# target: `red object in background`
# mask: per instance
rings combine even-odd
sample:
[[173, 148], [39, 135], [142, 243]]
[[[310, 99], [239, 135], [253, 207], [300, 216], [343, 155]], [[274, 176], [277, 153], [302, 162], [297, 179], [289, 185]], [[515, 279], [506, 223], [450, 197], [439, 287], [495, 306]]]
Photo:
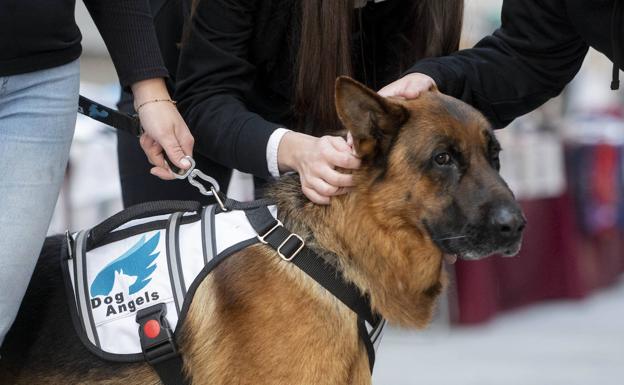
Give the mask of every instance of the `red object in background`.
[[496, 312], [516, 308], [530, 303], [557, 298], [581, 298], [597, 288], [606, 286], [614, 282], [624, 270], [624, 234], [621, 230], [603, 231], [599, 234], [590, 236], [582, 234], [577, 226], [571, 197], [567, 194], [562, 197], [521, 202], [528, 221], [522, 249], [518, 256], [511, 258], [495, 256], [479, 261], [460, 261], [455, 265], [458, 313], [457, 321], [462, 324], [473, 324], [483, 322], [493, 317]]

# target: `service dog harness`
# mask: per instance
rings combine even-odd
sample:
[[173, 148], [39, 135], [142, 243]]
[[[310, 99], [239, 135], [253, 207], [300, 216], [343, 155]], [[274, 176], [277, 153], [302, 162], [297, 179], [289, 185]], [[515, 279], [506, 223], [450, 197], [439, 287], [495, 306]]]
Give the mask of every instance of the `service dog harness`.
[[285, 228], [277, 218], [276, 208], [265, 200], [244, 203], [217, 196], [219, 204], [203, 207], [198, 202], [178, 201], [159, 201], [134, 206], [119, 213], [91, 229], [67, 235], [70, 253], [61, 261], [74, 325], [83, 344], [92, 352], [103, 359], [120, 362], [146, 361], [152, 365], [165, 385], [186, 384], [182, 371], [182, 361], [178, 353], [176, 340], [198, 285], [222, 261], [237, 251], [259, 242], [271, 246], [282, 263], [293, 263], [335, 296], [358, 315], [357, 324], [359, 334], [366, 347], [371, 371], [374, 363], [375, 353], [386, 321], [371, 312], [369, 300], [335, 268], [327, 263], [306, 246], [304, 239]]
[[[151, 364], [165, 385], [189, 384], [182, 372], [182, 361], [178, 353], [176, 340], [198, 284], [222, 261], [239, 250], [259, 242], [271, 246], [284, 263], [293, 263], [357, 314], [358, 333], [366, 348], [372, 373], [376, 352], [386, 321], [372, 312], [368, 297], [362, 295], [357, 287], [344, 279], [342, 274], [307, 247], [302, 237], [289, 231], [277, 218], [276, 208], [267, 200], [243, 203], [229, 199], [221, 194], [217, 181], [195, 168], [194, 160], [188, 157], [192, 167], [185, 171], [178, 168], [163, 154], [177, 179], [185, 179], [203, 194], [214, 197], [218, 204], [202, 207], [198, 202], [178, 201], [149, 202], [128, 208], [89, 230], [67, 235], [69, 253], [61, 261], [74, 326], [82, 342], [91, 352], [104, 359], [120, 362], [146, 361]], [[80, 95], [78, 112], [137, 137], [143, 133], [138, 117], [120, 113]]]

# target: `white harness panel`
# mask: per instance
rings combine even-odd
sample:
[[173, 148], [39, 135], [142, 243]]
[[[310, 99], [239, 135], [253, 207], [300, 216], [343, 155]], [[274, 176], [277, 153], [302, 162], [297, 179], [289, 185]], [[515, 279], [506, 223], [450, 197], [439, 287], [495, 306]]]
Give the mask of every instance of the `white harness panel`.
[[[87, 339], [97, 350], [114, 355], [129, 355], [142, 354], [136, 319], [136, 311], [160, 303], [165, 303], [167, 307], [166, 318], [172, 330], [176, 328], [187, 292], [202, 270], [223, 253], [256, 238], [256, 233], [249, 223], [243, 211], [234, 211], [215, 214], [215, 206], [207, 206], [198, 220], [183, 224], [179, 223], [187, 214], [175, 213], [170, 216], [159, 216], [130, 222], [117, 229], [128, 229], [134, 226], [145, 226], [156, 221], [166, 219], [168, 224], [165, 228], [142, 232], [86, 251], [86, 232], [75, 233], [72, 237], [76, 245], [74, 256], [66, 261], [74, 296], [78, 318]], [[270, 206], [271, 215], [276, 216], [276, 206]]]

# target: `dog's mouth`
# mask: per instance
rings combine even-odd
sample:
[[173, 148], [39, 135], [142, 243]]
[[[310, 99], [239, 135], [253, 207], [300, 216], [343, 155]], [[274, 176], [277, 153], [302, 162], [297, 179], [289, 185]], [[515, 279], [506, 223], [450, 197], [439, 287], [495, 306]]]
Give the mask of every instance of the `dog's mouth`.
[[520, 250], [522, 242], [522, 236], [511, 242], [499, 243], [486, 240], [480, 240], [466, 236], [464, 237], [455, 237], [452, 239], [447, 239], [433, 240], [443, 253], [445, 261], [449, 264], [454, 264], [458, 259], [467, 260], [480, 260], [492, 255], [500, 255], [506, 257], [512, 257], [518, 254]]
[[511, 257], [517, 255], [520, 250], [522, 241], [522, 230], [513, 235], [505, 234], [498, 234], [481, 225], [466, 225], [459, 228], [454, 228], [451, 226], [437, 226], [424, 222], [425, 227], [429, 233], [431, 239], [444, 255], [444, 260], [451, 265], [459, 259], [466, 260], [479, 260], [492, 255], [499, 255], [507, 257]]

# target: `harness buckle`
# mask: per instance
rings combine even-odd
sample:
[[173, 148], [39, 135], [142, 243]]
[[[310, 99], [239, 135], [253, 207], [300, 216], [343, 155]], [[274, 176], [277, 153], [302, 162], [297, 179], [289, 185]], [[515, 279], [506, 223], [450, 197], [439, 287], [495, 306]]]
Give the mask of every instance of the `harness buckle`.
[[262, 244], [268, 244], [268, 243], [265, 239], [274, 231], [278, 228], [281, 227], [283, 227], [283, 225], [281, 221], [276, 219], [276, 224], [271, 228], [263, 235], [257, 235], [257, 237]]
[[[293, 233], [292, 233], [278, 246], [277, 251], [278, 255], [285, 261], [289, 262], [293, 260], [305, 246], [305, 242], [302, 237], [297, 234]], [[285, 255], [281, 250], [291, 238], [295, 238], [299, 240], [301, 244], [295, 250], [290, 256]]]
[[138, 311], [136, 317], [136, 321], [139, 325], [139, 332], [141, 347], [146, 360], [151, 366], [178, 356], [178, 354], [173, 333], [165, 316], [167, 311], [165, 303], [160, 303]]

